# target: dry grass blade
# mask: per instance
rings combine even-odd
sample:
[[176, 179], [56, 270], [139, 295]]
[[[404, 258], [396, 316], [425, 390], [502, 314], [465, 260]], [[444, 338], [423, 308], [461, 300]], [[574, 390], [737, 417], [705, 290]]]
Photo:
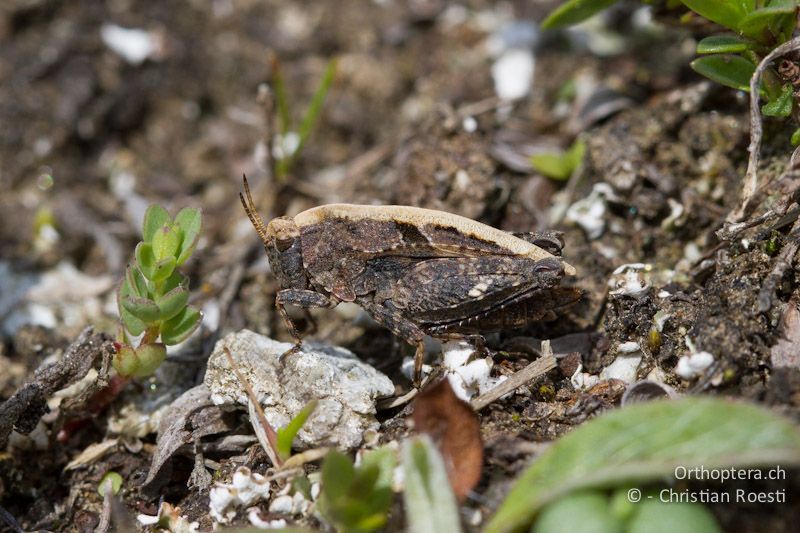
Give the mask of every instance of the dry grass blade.
[[557, 363], [550, 346], [550, 342], [546, 340], [542, 342], [542, 356], [523, 369], [517, 372], [488, 392], [472, 400], [471, 405], [478, 412], [503, 396], [524, 385], [539, 376], [544, 374], [557, 366]]
[[256, 414], [257, 422], [267, 436], [269, 446], [262, 446], [273, 464], [277, 467], [281, 466], [282, 462], [277, 451], [277, 434], [267, 420], [263, 410], [249, 383], [238, 368], [229, 349], [225, 347], [224, 352], [231, 368], [244, 388], [247, 394], [251, 404]]
[[789, 53], [800, 49], [800, 37], [796, 37], [777, 47], [760, 62], [753, 74], [750, 81], [750, 105], [751, 139], [748, 149], [750, 154], [740, 206], [728, 216], [728, 222], [739, 222], [746, 216], [749, 205], [758, 185], [758, 179], [757, 175], [763, 131], [762, 117], [759, 105], [759, 92], [761, 77], [773, 60]]

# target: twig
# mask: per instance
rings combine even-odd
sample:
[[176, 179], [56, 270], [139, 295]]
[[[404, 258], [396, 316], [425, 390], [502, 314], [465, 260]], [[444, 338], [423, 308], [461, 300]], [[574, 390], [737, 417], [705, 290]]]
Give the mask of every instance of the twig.
[[7, 401], [0, 405], [0, 449], [4, 448], [9, 434], [14, 429], [23, 434], [27, 434], [35, 428], [41, 418], [48, 410], [46, 401], [56, 392], [82, 379], [94, 365], [101, 355], [112, 353], [113, 347], [111, 340], [101, 334], [94, 334], [92, 327], [87, 327], [67, 349], [64, 355], [58, 362], [41, 367], [35, 371], [33, 379], [18, 389]]
[[414, 388], [402, 396], [393, 397], [378, 401], [376, 408], [380, 411], [396, 408], [409, 402], [419, 393], [419, 389]]
[[292, 455], [281, 467], [283, 469], [299, 469], [303, 465], [310, 462], [316, 461], [326, 456], [330, 449], [328, 448], [317, 448], [308, 450]]
[[716, 232], [716, 236], [721, 240], [728, 241], [733, 239], [749, 228], [759, 225], [769, 220], [776, 215], [771, 209], [759, 216], [755, 217], [743, 222], [737, 222], [725, 224], [725, 226], [717, 231]]
[[264, 446], [264, 449], [274, 466], [279, 467], [282, 465], [277, 449], [277, 434], [267, 420], [263, 410], [248, 381], [240, 371], [229, 349], [224, 346], [224, 352], [231, 368], [244, 388], [257, 416], [257, 423], [261, 425], [267, 436], [269, 446]]
[[777, 286], [787, 269], [791, 267], [794, 257], [800, 247], [800, 220], [797, 220], [788, 236], [789, 241], [781, 251], [776, 260], [773, 269], [764, 281], [758, 295], [758, 311], [762, 313], [768, 311], [772, 306]]
[[750, 81], [750, 108], [751, 138], [748, 150], [750, 152], [740, 207], [728, 215], [728, 222], [737, 222], [742, 220], [746, 215], [747, 210], [757, 187], [758, 181], [757, 175], [763, 131], [762, 118], [759, 105], [759, 93], [761, 78], [764, 72], [773, 60], [790, 52], [800, 49], [800, 37], [796, 37], [776, 48], [761, 61], [755, 70]]
[[505, 395], [524, 385], [537, 377], [542, 375], [555, 368], [557, 364], [551, 348], [549, 339], [542, 342], [542, 356], [538, 359], [514, 374], [494, 388], [482, 395], [474, 399], [471, 403], [472, 407], [477, 411], [479, 411]]
[[112, 512], [112, 500], [114, 496], [109, 483], [104, 495], [102, 511], [101, 513], [99, 522], [97, 526], [94, 530], [94, 533], [107, 533], [111, 530]]

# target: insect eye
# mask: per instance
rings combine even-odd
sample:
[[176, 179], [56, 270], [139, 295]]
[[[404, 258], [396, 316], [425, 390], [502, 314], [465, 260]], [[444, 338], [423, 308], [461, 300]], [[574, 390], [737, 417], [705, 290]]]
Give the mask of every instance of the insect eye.
[[540, 261], [535, 265], [533, 269], [535, 273], [543, 273], [554, 272], [556, 273], [562, 271], [563, 269], [561, 262], [557, 259], [553, 258], [548, 258]]
[[283, 252], [289, 249], [293, 244], [295, 239], [290, 237], [288, 238], [279, 238], [275, 239], [275, 245], [278, 251]]

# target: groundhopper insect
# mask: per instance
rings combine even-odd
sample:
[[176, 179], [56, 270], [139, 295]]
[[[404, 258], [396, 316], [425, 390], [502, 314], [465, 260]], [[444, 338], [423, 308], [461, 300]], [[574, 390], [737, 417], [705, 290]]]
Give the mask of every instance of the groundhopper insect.
[[575, 303], [581, 297], [581, 290], [559, 286], [564, 275], [575, 275], [575, 269], [559, 257], [562, 242], [554, 232], [512, 234], [458, 215], [418, 207], [333, 204], [311, 208], [292, 217], [277, 217], [265, 225], [256, 210], [245, 178], [245, 195], [240, 195], [243, 206], [264, 244], [271, 267], [281, 287], [276, 297], [276, 307], [298, 347], [301, 341], [300, 332], [284, 308], [288, 303], [306, 309], [314, 307], [333, 307], [342, 302], [356, 302], [379, 323], [415, 347], [415, 380], [419, 382], [424, 354], [424, 335], [443, 339], [478, 337], [483, 333], [521, 327], [530, 322], [551, 318], [554, 310]]

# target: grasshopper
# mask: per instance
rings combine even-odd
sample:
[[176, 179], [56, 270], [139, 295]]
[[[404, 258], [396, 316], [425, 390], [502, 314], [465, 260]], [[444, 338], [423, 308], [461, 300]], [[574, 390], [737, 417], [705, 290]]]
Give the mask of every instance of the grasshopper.
[[241, 201], [266, 250], [271, 267], [281, 287], [276, 297], [276, 307], [299, 349], [301, 334], [284, 307], [289, 304], [304, 308], [333, 307], [342, 302], [355, 302], [379, 323], [416, 348], [414, 363], [415, 382], [419, 383], [424, 355], [424, 336], [429, 335], [440, 339], [479, 338], [482, 333], [522, 327], [530, 322], [554, 317], [554, 310], [575, 303], [582, 294], [579, 289], [559, 287], [561, 279], [577, 271], [559, 257], [563, 243], [554, 232], [512, 234], [458, 215], [418, 207], [333, 204], [311, 208], [292, 217], [277, 217], [265, 225], [256, 209], [245, 177]]

